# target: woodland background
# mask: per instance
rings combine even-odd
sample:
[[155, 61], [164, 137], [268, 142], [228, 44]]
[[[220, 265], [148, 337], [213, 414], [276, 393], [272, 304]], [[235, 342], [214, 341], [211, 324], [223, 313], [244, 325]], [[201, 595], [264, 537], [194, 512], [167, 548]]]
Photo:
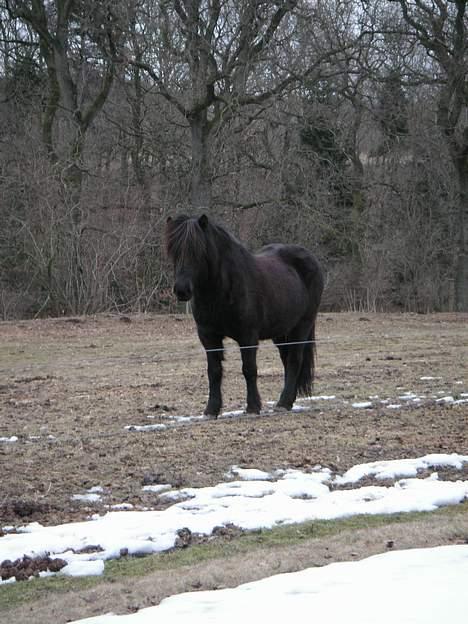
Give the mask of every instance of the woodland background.
[[92, 313], [101, 311], [132, 312], [175, 310], [171, 290], [171, 270], [164, 256], [163, 230], [168, 214], [208, 212], [223, 222], [252, 249], [273, 241], [302, 243], [314, 251], [327, 271], [324, 308], [334, 310], [468, 311], [468, 53], [466, 0], [160, 0], [29, 0], [0, 0], [0, 319]]

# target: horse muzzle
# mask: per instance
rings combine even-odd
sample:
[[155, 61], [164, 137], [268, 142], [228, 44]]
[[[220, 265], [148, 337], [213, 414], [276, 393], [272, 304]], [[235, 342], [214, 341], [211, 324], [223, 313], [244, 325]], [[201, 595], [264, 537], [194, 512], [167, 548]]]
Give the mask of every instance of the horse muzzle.
[[192, 287], [190, 282], [184, 280], [183, 282], [176, 282], [174, 286], [174, 292], [179, 302], [185, 302], [189, 301], [192, 297], [193, 293]]

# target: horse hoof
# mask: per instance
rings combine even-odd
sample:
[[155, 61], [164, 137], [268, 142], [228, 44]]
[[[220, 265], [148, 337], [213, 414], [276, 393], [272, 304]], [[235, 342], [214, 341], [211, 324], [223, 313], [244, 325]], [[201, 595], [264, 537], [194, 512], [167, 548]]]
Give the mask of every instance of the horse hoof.
[[291, 411], [291, 409], [281, 405], [277, 405], [273, 407], [273, 412], [276, 413], [286, 413], [290, 411]]
[[247, 405], [244, 414], [252, 416], [256, 416], [260, 415], [261, 411], [261, 405], [256, 404], [258, 405]]
[[207, 420], [217, 420], [218, 418], [218, 414], [208, 413], [210, 412], [204, 412], [204, 416], [205, 416]]

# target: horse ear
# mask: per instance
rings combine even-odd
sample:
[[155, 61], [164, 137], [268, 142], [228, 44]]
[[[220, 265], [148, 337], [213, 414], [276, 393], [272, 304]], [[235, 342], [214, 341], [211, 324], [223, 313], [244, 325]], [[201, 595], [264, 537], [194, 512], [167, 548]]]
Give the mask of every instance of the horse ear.
[[206, 214], [203, 214], [199, 217], [198, 222], [199, 224], [202, 229], [205, 230], [208, 224], [208, 218]]

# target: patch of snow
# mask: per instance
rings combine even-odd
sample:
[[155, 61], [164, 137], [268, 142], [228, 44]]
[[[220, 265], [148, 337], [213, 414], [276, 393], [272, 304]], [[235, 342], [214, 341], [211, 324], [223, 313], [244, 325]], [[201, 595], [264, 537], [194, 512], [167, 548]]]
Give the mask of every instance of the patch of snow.
[[16, 529], [17, 533], [30, 533], [38, 531], [44, 528], [39, 522], [32, 522], [27, 525], [21, 526]]
[[248, 469], [241, 468], [235, 465], [231, 467], [231, 468], [228, 474], [230, 476], [234, 475], [238, 477], [243, 480], [271, 480], [271, 475], [264, 471], [257, 469], [250, 468]]
[[292, 408], [291, 410], [293, 413], [297, 413], [307, 411], [309, 408], [305, 406], [295, 403]]
[[101, 500], [101, 493], [103, 493], [103, 488], [100, 486], [94, 486], [87, 490], [85, 494], [76, 494], [71, 496], [71, 499], [76, 501], [83, 502], [93, 503]]
[[151, 492], [157, 494], [170, 490], [172, 488], [171, 484], [155, 484], [153, 485], [147, 485], [142, 487], [143, 492], [144, 491]]
[[109, 506], [109, 508], [116, 511], [118, 510], [123, 511], [130, 510], [134, 509], [134, 505], [129, 503], [118, 503], [120, 504], [116, 504]]
[[172, 490], [161, 494], [160, 498], [167, 501], [178, 502], [192, 498], [196, 495], [196, 488], [183, 488], [179, 490]]
[[399, 460], [379, 461], [357, 465], [348, 470], [343, 476], [336, 476], [335, 483], [339, 485], [344, 484], [355, 483], [365, 476], [374, 476], [378, 479], [392, 479], [403, 476], [416, 476], [418, 470], [434, 467], [452, 467], [457, 469], [461, 469], [464, 463], [468, 462], [468, 456], [464, 456], [453, 453], [454, 454], [431, 454], [415, 459], [405, 459]]
[[409, 401], [414, 400], [418, 398], [418, 396], [412, 392], [405, 392], [404, 394], [398, 397], [398, 399], [405, 401]]
[[124, 429], [130, 431], [143, 432], [152, 431], [163, 430], [167, 428], [167, 425], [160, 423], [162, 424], [144, 425], [129, 425], [124, 427]]
[[71, 496], [71, 499], [75, 501], [92, 503], [97, 502], [101, 500], [101, 496], [98, 494], [91, 493], [87, 493], [85, 494], [76, 494]]
[[231, 418], [241, 416], [245, 414], [245, 411], [243, 410], [234, 410], [232, 411], [227, 411], [222, 413], [221, 416], [221, 417], [226, 418]]
[[84, 561], [73, 561], [66, 565], [59, 573], [68, 576], [98, 576], [104, 573], [104, 560], [86, 560]]
[[437, 403], [453, 403], [454, 401], [454, 400], [453, 396], [445, 396], [438, 399], [437, 398]]
[[291, 479], [312, 480], [316, 482], [322, 483], [330, 480], [331, 476], [331, 470], [328, 468], [319, 465], [314, 468], [314, 472], [309, 473], [305, 473], [299, 470], [295, 469], [278, 470], [273, 474], [276, 474], [284, 479]]
[[183, 416], [179, 416], [175, 415], [176, 416], [169, 416], [168, 418], [178, 423], [183, 423], [181, 424], [188, 423], [202, 420], [206, 420], [206, 416], [202, 415]]

